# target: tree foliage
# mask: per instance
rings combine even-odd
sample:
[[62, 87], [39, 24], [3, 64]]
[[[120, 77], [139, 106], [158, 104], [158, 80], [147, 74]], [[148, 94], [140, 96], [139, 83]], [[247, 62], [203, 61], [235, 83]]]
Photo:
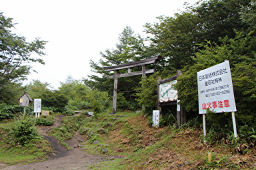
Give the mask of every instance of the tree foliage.
[[[114, 74], [104, 71], [103, 67], [111, 66], [115, 66], [129, 62], [136, 61], [150, 57], [152, 56], [148, 52], [147, 47], [145, 44], [144, 40], [141, 36], [135, 35], [130, 27], [126, 27], [120, 35], [118, 44], [116, 45], [115, 49], [111, 50], [107, 50], [101, 53], [102, 57], [98, 63], [92, 60], [90, 64], [92, 69], [96, 74], [89, 76], [90, 80], [85, 80], [85, 82], [90, 88], [108, 92], [108, 94], [112, 96], [113, 90], [113, 79], [109, 79], [109, 75]], [[131, 110], [137, 109], [138, 105], [135, 98], [135, 89], [138, 85], [141, 78], [140, 76], [132, 76], [134, 77], [122, 78], [118, 78], [118, 104], [117, 104], [119, 108], [128, 109], [133, 109]], [[121, 70], [120, 73], [128, 72], [126, 70]], [[133, 69], [137, 72], [139, 70]], [[136, 68], [141, 69], [142, 68]]]
[[[26, 41], [26, 38], [13, 33], [14, 24], [12, 18], [5, 17], [1, 11], [0, 14], [0, 92], [2, 99], [5, 97], [4, 94], [6, 85], [15, 85], [12, 83], [24, 80], [29, 73], [31, 69], [30, 63], [35, 62], [43, 64], [43, 60], [39, 57], [35, 57], [32, 53], [36, 53], [40, 56], [44, 55], [43, 51], [46, 41], [42, 41], [37, 39], [31, 42]], [[9, 101], [1, 100], [1, 102], [7, 102]]]
[[65, 110], [65, 106], [67, 105], [68, 100], [64, 94], [63, 94], [58, 90], [51, 90], [49, 84], [47, 83], [43, 83], [38, 80], [35, 80], [26, 87], [27, 91], [31, 98], [35, 99], [36, 98], [40, 98], [42, 101], [42, 106], [51, 108], [55, 111], [59, 112], [63, 112]]
[[[149, 45], [142, 50], [136, 49], [141, 52], [140, 55], [145, 57], [159, 55], [162, 57], [154, 67], [162, 78], [166, 78], [176, 74], [177, 70], [182, 70], [183, 74], [178, 79], [178, 83], [176, 87], [178, 89], [181, 105], [186, 111], [188, 120], [198, 116], [198, 98], [196, 73], [201, 70], [210, 67], [226, 60], [230, 61], [235, 96], [237, 107], [237, 118], [240, 128], [239, 132], [247, 142], [255, 143], [255, 111], [256, 77], [255, 73], [256, 55], [255, 21], [256, 17], [256, 0], [206, 0], [200, 2], [193, 6], [188, 7], [185, 11], [178, 13], [172, 17], [164, 16], [158, 17], [158, 22], [152, 24], [148, 23], [145, 26], [145, 31], [148, 35]], [[137, 87], [136, 95], [138, 103], [144, 105], [149, 112], [156, 106], [156, 75], [140, 80], [140, 85], [131, 83], [136, 81], [132, 79], [121, 80], [121, 82], [132, 81], [121, 85], [121, 90], [123, 86], [128, 89], [133, 85]], [[232, 138], [232, 127], [230, 114], [225, 114], [217, 115], [212, 113], [207, 116], [208, 128], [212, 135], [209, 135], [212, 140], [220, 140], [224, 138]], [[112, 66], [130, 61], [125, 59], [125, 57], [133, 59], [132, 55], [133, 50], [126, 48], [131, 52], [115, 53], [117, 51], [108, 51], [99, 65], [94, 62], [93, 66], [97, 66], [99, 71], [104, 66]], [[101, 71], [102, 78], [108, 81], [107, 76], [109, 74]], [[112, 93], [112, 82], [109, 86], [104, 86], [105, 89], [109, 89]], [[126, 101], [131, 102], [132, 100], [128, 99], [125, 93], [124, 94]], [[221, 128], [224, 122], [226, 128]], [[127, 47], [123, 43], [121, 47]], [[126, 37], [128, 42], [131, 39]], [[115, 59], [111, 63], [110, 59]], [[220, 132], [215, 134], [216, 130]]]

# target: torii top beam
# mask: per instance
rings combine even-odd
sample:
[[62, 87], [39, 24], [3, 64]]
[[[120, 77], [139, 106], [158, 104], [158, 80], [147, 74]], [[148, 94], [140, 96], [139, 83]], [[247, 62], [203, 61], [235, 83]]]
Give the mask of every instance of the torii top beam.
[[142, 66], [143, 65], [155, 63], [156, 61], [159, 57], [160, 56], [155, 56], [157, 57], [154, 57], [138, 61], [134, 62], [131, 62], [123, 64], [116, 66], [106, 67], [102, 68], [106, 71], [114, 71], [123, 69], [130, 68], [138, 66]]

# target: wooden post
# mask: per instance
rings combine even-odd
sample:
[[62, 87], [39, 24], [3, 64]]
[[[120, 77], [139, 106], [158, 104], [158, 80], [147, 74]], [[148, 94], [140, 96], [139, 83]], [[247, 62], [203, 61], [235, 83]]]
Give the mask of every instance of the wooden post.
[[26, 106], [24, 106], [23, 111], [23, 118], [26, 114]]
[[[183, 123], [184, 125], [186, 118], [185, 117], [185, 113], [182, 107], [180, 105], [178, 110], [177, 108], [177, 123], [179, 128]], [[177, 72], [177, 78], [182, 75], [182, 73], [179, 69]], [[177, 102], [178, 104], [178, 99]]]
[[[145, 65], [142, 65], [142, 78], [145, 78], [146, 76], [146, 70]], [[145, 111], [145, 105], [142, 105], [142, 111]], [[144, 84], [143, 82], [142, 87], [143, 89]]]
[[160, 100], [160, 95], [159, 91], [160, 89], [160, 85], [161, 77], [158, 77], [157, 80], [157, 108], [160, 112], [161, 114]]
[[118, 75], [117, 71], [114, 71], [114, 82], [113, 97], [113, 108], [112, 112], [113, 114], [116, 113], [117, 98], [117, 94], [118, 80]]
[[177, 111], [177, 116], [176, 114], [177, 120], [177, 124], [179, 128], [181, 125], [181, 112], [179, 111]]

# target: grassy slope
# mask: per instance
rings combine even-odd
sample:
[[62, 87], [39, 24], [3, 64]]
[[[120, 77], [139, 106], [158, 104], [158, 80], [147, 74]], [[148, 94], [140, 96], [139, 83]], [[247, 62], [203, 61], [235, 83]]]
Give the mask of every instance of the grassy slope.
[[[138, 114], [130, 112], [126, 112], [113, 115], [101, 115], [98, 120], [88, 118], [79, 132], [89, 140], [84, 143], [84, 148], [87, 152], [103, 154], [109, 155], [110, 160], [101, 163], [91, 168], [97, 169], [176, 169], [187, 169], [230, 168], [251, 168], [255, 167], [256, 158], [255, 157], [255, 151], [246, 155], [241, 155], [236, 153], [232, 153], [232, 149], [225, 145], [213, 146], [204, 145], [201, 141], [201, 130], [185, 129], [177, 129], [174, 127], [155, 128], [149, 127], [147, 119]], [[212, 161], [208, 163], [208, 153], [211, 152], [212, 157]]]
[[3, 139], [7, 137], [6, 136], [9, 130], [15, 123], [16, 122], [12, 120], [10, 121], [0, 123], [0, 162], [9, 164], [22, 163], [32, 162], [45, 159], [48, 157], [47, 154], [53, 151], [50, 145], [45, 139], [41, 138], [35, 139], [29, 143], [22, 147], [20, 146], [13, 146], [7, 143], [9, 142]]
[[[174, 127], [166, 127], [157, 129], [149, 126], [147, 118], [139, 114], [132, 112], [124, 112], [113, 115], [100, 114], [98, 119], [87, 117], [83, 115], [75, 117], [67, 117], [63, 119], [61, 126], [54, 128], [50, 133], [65, 144], [65, 140], [72, 138], [77, 131], [87, 139], [83, 144], [84, 150], [93, 154], [97, 153], [99, 154], [108, 155], [108, 160], [93, 166], [90, 168], [97, 169], [189, 169], [232, 168], [246, 168], [251, 169], [256, 166], [256, 154], [255, 150], [245, 155], [241, 155], [236, 153], [232, 153], [232, 149], [225, 145], [212, 146], [206, 145], [201, 142], [201, 130], [185, 129], [177, 129]], [[23, 147], [8, 148], [6, 144], [0, 141], [0, 162], [11, 163], [34, 161], [41, 158], [42, 155], [46, 156], [46, 151], [50, 149], [46, 141], [44, 143], [38, 140]], [[11, 127], [14, 122], [0, 123], [0, 139], [4, 138], [5, 131]], [[212, 161], [208, 163], [208, 153], [212, 152]]]

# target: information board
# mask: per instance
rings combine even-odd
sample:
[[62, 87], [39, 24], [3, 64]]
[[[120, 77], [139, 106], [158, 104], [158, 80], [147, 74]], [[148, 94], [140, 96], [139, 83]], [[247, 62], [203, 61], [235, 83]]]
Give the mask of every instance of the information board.
[[177, 101], [178, 96], [178, 92], [177, 91], [174, 87], [174, 86], [177, 82], [177, 80], [173, 80], [175, 81], [171, 81], [166, 83], [160, 84], [159, 89], [159, 101], [162, 102]]
[[236, 111], [236, 107], [233, 89], [233, 87], [230, 68], [229, 61], [224, 62], [209, 68], [202, 70], [197, 73], [198, 92], [199, 106], [199, 114], [205, 114], [207, 110], [208, 109], [212, 111], [217, 113], [226, 112], [234, 112]]
[[41, 111], [41, 99], [34, 99], [34, 112], [36, 113], [40, 113]]

